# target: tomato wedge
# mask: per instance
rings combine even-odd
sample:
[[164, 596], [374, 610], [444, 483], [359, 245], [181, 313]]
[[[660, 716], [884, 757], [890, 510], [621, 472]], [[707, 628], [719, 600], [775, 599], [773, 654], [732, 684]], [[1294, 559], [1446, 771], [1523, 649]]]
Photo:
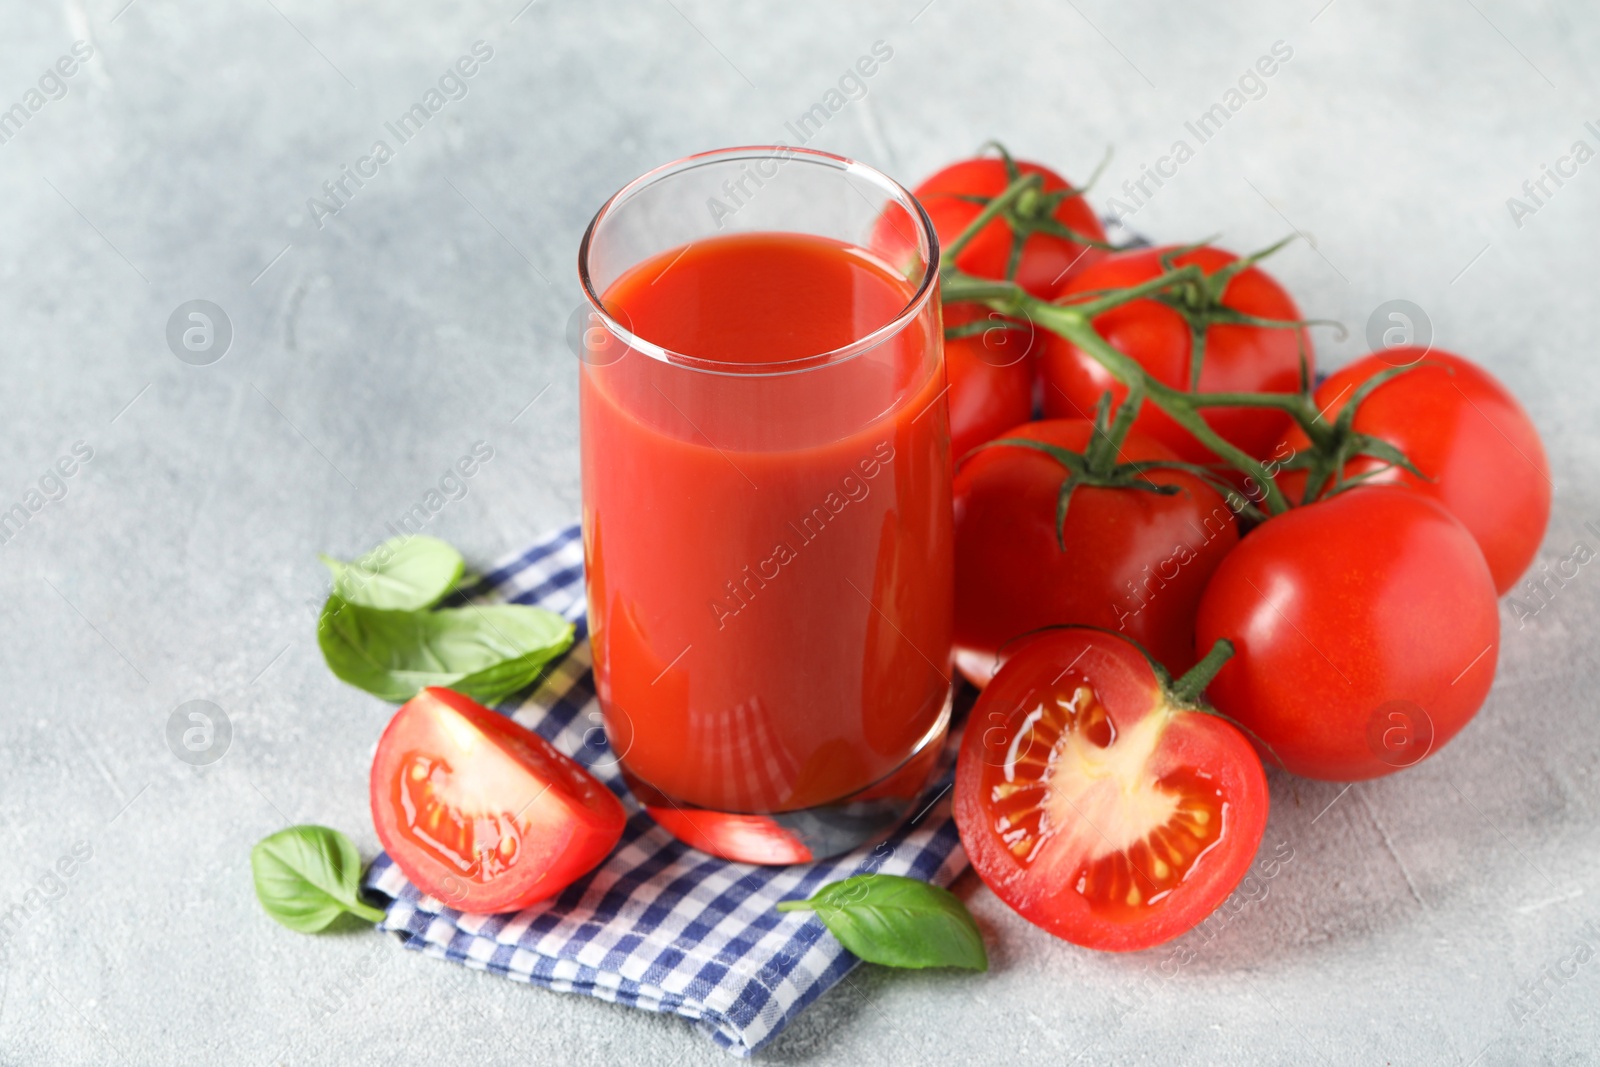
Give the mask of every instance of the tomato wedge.
[[646, 806], [647, 813], [672, 835], [692, 847], [713, 855], [746, 863], [766, 865], [780, 865], [810, 862], [814, 857], [806, 843], [769, 816], [725, 813], [667, 807]]
[[517, 910], [554, 895], [596, 866], [619, 841], [627, 815], [617, 797], [583, 768], [530, 730], [452, 690], [429, 686], [399, 709], [381, 737], [371, 770], [370, 797], [375, 828], [386, 852], [415, 885], [460, 911], [483, 914]]
[[980, 878], [1007, 904], [1035, 925], [1073, 944], [1101, 950], [1132, 951], [1163, 943], [1199, 924], [1223, 901], [1248, 871], [1265, 829], [1269, 800], [1263, 767], [1243, 733], [1206, 710], [1194, 694], [1230, 652], [1225, 643], [1175, 684], [1135, 644], [1115, 634], [1083, 627], [1046, 630], [1022, 642], [989, 683], [971, 713], [958, 763], [954, 808], [961, 839]]

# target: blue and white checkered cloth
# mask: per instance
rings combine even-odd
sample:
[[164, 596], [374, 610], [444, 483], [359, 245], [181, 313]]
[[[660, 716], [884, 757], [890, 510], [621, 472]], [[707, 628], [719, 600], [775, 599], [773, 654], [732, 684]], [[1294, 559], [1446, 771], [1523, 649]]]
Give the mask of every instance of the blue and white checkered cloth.
[[825, 884], [866, 872], [900, 874], [948, 885], [967, 865], [950, 812], [950, 764], [930, 787], [911, 821], [886, 841], [828, 861], [782, 867], [751, 866], [715, 858], [684, 845], [654, 823], [630, 795], [603, 740], [586, 635], [580, 528], [574, 524], [504, 561], [463, 592], [469, 601], [501, 600], [547, 607], [576, 623], [579, 642], [530, 694], [500, 708], [581, 762], [621, 797], [629, 816], [620, 844], [603, 864], [556, 897], [519, 913], [490, 916], [461, 914], [415, 888], [384, 854], [367, 871], [366, 886], [391, 899], [381, 929], [399, 933], [406, 947], [527, 982], [693, 1019], [719, 1045], [742, 1058], [759, 1049], [858, 963], [811, 913], [775, 911], [778, 901], [807, 898]]

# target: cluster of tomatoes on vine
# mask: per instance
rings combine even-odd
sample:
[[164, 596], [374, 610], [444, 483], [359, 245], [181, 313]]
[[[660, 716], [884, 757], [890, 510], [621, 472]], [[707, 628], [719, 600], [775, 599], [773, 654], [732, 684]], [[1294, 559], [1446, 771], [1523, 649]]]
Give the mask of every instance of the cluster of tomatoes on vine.
[[1318, 383], [1310, 323], [1260, 262], [1277, 247], [1244, 258], [1210, 245], [1114, 250], [1080, 190], [1046, 167], [1015, 161], [1003, 151], [952, 164], [913, 190], [939, 232], [955, 478], [957, 667], [982, 692], [969, 718], [958, 767], [955, 809], [963, 843], [983, 881], [1028, 920], [1074, 943], [1113, 951], [1151, 947], [1203, 921], [1251, 868], [1267, 819], [1266, 764], [1308, 778], [1346, 782], [1386, 775], [1430, 756], [1468, 724], [1490, 691], [1499, 649], [1498, 600], [1531, 564], [1548, 522], [1551, 481], [1538, 433], [1515, 398], [1482, 367], [1441, 349], [1391, 348], [1362, 357]]

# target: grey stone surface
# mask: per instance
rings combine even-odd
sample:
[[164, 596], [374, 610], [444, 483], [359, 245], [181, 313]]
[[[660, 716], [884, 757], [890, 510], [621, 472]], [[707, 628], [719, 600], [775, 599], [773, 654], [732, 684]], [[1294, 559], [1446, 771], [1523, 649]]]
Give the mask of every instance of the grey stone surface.
[[[77, 39], [95, 52], [0, 150], [0, 506], [18, 501], [80, 440], [94, 455], [0, 552], [0, 825], [0, 910], [35, 902], [0, 972], [0, 1062], [19, 1063], [718, 1062], [722, 1057], [683, 1021], [528, 988], [416, 956], [357, 928], [313, 939], [274, 926], [254, 903], [246, 858], [254, 840], [292, 821], [342, 826], [371, 855], [365, 769], [389, 707], [332, 679], [314, 647], [314, 609], [326, 585], [315, 552], [359, 553], [478, 439], [496, 456], [430, 527], [480, 563], [577, 514], [575, 373], [561, 334], [576, 299], [573, 258], [582, 228], [603, 198], [636, 173], [700, 148], [773, 140], [879, 38], [895, 56], [813, 141], [913, 180], [993, 136], [1080, 177], [1114, 144], [1098, 205], [1160, 155], [1278, 39], [1294, 56], [1132, 219], [1151, 236], [1259, 247], [1295, 228], [1309, 234], [1273, 264], [1309, 314], [1343, 320], [1351, 339], [1320, 338], [1325, 366], [1358, 355], [1369, 311], [1394, 298], [1426, 308], [1440, 344], [1484, 361], [1516, 391], [1545, 432], [1558, 495], [1542, 561], [1553, 563], [1600, 518], [1596, 278], [1600, 162], [1588, 162], [1518, 227], [1505, 202], [1580, 138], [1597, 147], [1599, 17], [1576, 0], [1520, 8], [1508, 0], [1204, 5], [1003, 3], [716, 5], [707, 0], [432, 4], [161, 0], [9, 1], [0, 35], [0, 108], [19, 100]], [[1213, 939], [1189, 938], [1192, 957], [1094, 955], [1052, 940], [1013, 916], [969, 876], [961, 886], [991, 940], [995, 966], [986, 977], [861, 971], [813, 1007], [767, 1054], [773, 1062], [1587, 1063], [1600, 1056], [1600, 959], [1570, 966], [1541, 1011], [1519, 1026], [1507, 1002], [1600, 921], [1595, 622], [1600, 618], [1600, 565], [1590, 565], [1523, 627], [1508, 610], [1499, 682], [1473, 725], [1415, 771], [1349, 789], [1275, 776], [1267, 849], [1283, 841], [1294, 857]], [[220, 304], [233, 324], [230, 350], [205, 366], [168, 350], [168, 316], [195, 298]], [[167, 740], [173, 709], [199, 699], [226, 711], [232, 741], [213, 763], [177, 759]], [[409, 144], [384, 130], [481, 39], [494, 55]], [[396, 154], [320, 226], [306, 203], [381, 137]], [[47, 873], [81, 841], [93, 852], [58, 889]]]

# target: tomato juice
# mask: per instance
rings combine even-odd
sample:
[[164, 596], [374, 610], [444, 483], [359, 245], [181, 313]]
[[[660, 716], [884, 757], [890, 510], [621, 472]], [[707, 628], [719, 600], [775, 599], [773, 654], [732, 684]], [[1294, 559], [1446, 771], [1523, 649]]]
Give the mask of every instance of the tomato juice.
[[581, 371], [584, 548], [595, 677], [609, 738], [629, 774], [679, 803], [722, 812], [789, 813], [849, 798], [880, 782], [942, 736], [948, 714], [953, 552], [949, 432], [937, 291], [921, 290], [873, 253], [831, 238], [794, 233], [758, 232], [712, 236], [645, 257], [606, 286], [600, 302], [625, 332], [587, 346]]

